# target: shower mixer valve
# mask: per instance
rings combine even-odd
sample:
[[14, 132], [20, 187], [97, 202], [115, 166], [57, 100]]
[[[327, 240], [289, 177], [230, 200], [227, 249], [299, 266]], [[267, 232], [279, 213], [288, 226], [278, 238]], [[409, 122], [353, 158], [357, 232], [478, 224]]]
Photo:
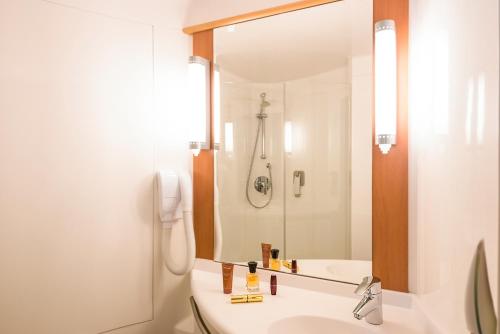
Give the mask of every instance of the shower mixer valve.
[[255, 190], [266, 195], [267, 195], [267, 193], [271, 188], [271, 182], [269, 178], [265, 176], [260, 176], [256, 178], [254, 182], [254, 186]]
[[[256, 178], [254, 182], [254, 186], [255, 190], [267, 196], [267, 192], [271, 189], [272, 185], [271, 179], [265, 176], [260, 176]], [[271, 165], [271, 164], [267, 162], [266, 166], [270, 171]]]

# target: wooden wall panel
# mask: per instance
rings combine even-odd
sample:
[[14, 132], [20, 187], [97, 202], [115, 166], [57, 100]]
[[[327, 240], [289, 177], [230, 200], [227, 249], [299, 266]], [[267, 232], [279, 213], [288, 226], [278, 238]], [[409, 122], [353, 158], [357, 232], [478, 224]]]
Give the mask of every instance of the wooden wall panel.
[[[193, 162], [193, 204], [194, 228], [196, 243], [196, 258], [214, 259], [214, 165], [213, 142], [213, 135], [212, 133], [210, 146], [211, 150], [202, 150], [198, 157], [194, 157]], [[206, 59], [210, 60], [212, 70], [213, 52], [213, 30], [209, 30], [193, 34], [193, 55], [202, 57]]]
[[408, 130], [408, 27], [409, 5], [407, 0], [374, 0], [374, 22], [385, 19], [392, 19], [396, 21], [398, 74], [398, 102], [397, 141], [388, 154], [384, 156], [377, 146], [373, 145], [373, 163], [372, 167], [373, 179], [372, 189], [373, 259], [373, 275], [380, 277], [384, 288], [394, 290], [408, 292]]

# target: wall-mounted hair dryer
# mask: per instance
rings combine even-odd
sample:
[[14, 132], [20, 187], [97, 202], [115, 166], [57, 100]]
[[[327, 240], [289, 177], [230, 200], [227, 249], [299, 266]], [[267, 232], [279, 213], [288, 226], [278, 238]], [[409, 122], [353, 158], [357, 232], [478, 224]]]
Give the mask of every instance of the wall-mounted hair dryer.
[[[165, 266], [174, 274], [179, 275], [183, 275], [191, 271], [195, 261], [196, 252], [196, 248], [193, 224], [193, 219], [192, 184], [190, 175], [186, 172], [181, 172], [178, 174], [172, 171], [162, 171], [157, 174], [159, 201], [159, 216], [164, 230], [167, 234], [165, 240], [169, 241], [169, 245], [163, 245], [162, 250]], [[185, 260], [181, 263], [177, 263], [173, 258], [170, 249], [172, 241], [172, 229], [175, 224], [181, 223], [180, 220], [183, 221], [185, 237], [186, 253]]]

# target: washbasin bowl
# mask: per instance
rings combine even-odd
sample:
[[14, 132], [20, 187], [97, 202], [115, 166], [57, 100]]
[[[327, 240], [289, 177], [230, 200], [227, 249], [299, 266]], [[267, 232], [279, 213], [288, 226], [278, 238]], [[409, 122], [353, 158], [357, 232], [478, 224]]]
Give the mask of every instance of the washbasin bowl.
[[313, 316], [295, 316], [277, 320], [269, 327], [268, 334], [288, 334], [331, 333], [354, 334], [370, 334], [374, 332], [365, 328], [339, 320], [330, 318]]

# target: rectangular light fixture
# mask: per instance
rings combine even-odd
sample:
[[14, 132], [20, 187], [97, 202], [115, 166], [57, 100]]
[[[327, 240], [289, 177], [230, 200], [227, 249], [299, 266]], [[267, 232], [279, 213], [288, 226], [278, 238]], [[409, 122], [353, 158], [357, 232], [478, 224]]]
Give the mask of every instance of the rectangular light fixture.
[[210, 63], [208, 60], [198, 56], [189, 56], [188, 74], [190, 119], [191, 123], [189, 127], [189, 146], [195, 156], [199, 154], [201, 149], [210, 149]]
[[284, 147], [285, 153], [290, 154], [292, 153], [293, 132], [292, 123], [291, 121], [290, 121], [286, 121], [284, 127]]
[[218, 65], [214, 64], [213, 77], [213, 120], [214, 142], [214, 149], [218, 150], [220, 145], [221, 137], [221, 89], [220, 70]]
[[383, 154], [387, 154], [391, 148], [391, 146], [396, 144], [397, 110], [397, 62], [396, 39], [396, 29], [394, 20], [382, 20], [375, 23], [375, 122], [375, 130], [376, 142]]

